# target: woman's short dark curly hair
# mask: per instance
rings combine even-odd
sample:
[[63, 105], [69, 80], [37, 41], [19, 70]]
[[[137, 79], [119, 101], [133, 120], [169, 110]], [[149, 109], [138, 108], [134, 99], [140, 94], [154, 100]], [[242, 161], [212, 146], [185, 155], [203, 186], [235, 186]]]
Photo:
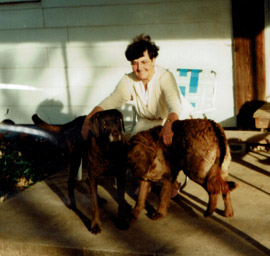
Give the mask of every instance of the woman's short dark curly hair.
[[132, 61], [139, 58], [143, 56], [143, 54], [147, 49], [150, 59], [156, 58], [158, 55], [159, 47], [155, 45], [155, 43], [151, 41], [151, 37], [149, 35], [141, 34], [139, 35], [133, 39], [132, 43], [128, 45], [126, 51], [125, 50], [125, 55], [128, 61]]

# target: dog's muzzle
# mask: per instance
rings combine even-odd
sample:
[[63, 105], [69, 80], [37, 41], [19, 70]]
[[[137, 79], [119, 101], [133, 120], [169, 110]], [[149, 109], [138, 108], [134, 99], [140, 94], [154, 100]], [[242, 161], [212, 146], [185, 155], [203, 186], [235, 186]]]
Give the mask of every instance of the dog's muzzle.
[[122, 139], [122, 134], [117, 132], [118, 133], [110, 133], [109, 137], [109, 141], [112, 142], [121, 141]]

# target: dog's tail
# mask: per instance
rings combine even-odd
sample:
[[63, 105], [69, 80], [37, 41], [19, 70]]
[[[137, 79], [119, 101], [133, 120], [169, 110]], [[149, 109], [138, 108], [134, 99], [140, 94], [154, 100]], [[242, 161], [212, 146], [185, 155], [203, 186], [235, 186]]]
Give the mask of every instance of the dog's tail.
[[223, 180], [219, 172], [218, 174], [208, 178], [207, 181], [207, 190], [209, 193], [216, 194], [225, 194], [233, 190], [238, 187], [238, 184], [232, 181], [227, 181]]
[[228, 172], [228, 168], [231, 158], [230, 150], [226, 136], [224, 130], [221, 125], [213, 121], [211, 121], [212, 125], [213, 128], [217, 138], [218, 138], [220, 151], [220, 156], [218, 164], [219, 167], [216, 167], [220, 170], [216, 173], [216, 175], [211, 176], [207, 181], [207, 185], [208, 191], [216, 194], [219, 193], [225, 194], [233, 190], [238, 187], [238, 184], [234, 182], [230, 181], [224, 180], [223, 174]]
[[62, 131], [63, 127], [62, 125], [53, 125], [49, 124], [44, 121], [36, 114], [35, 113], [32, 117], [32, 119], [35, 125], [40, 128], [51, 132], [58, 133]]
[[217, 138], [219, 142], [220, 154], [219, 164], [221, 167], [225, 159], [226, 155], [230, 154], [227, 139], [223, 128], [217, 123], [213, 121], [211, 121], [211, 123]]

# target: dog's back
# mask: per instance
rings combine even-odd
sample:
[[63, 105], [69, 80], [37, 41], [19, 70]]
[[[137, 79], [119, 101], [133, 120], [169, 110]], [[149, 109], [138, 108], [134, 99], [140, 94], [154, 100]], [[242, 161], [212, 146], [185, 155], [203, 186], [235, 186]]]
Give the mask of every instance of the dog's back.
[[223, 128], [218, 124], [213, 121], [205, 119], [190, 119], [192, 120], [175, 121], [172, 126], [172, 129], [174, 133], [173, 142], [174, 147], [181, 146], [178, 148], [185, 152], [182, 153], [188, 154], [192, 150], [194, 150], [195, 155], [202, 155], [206, 158], [210, 150], [218, 150], [217, 155], [220, 165], [222, 165], [225, 155], [229, 153], [228, 144]]
[[174, 133], [173, 141], [171, 150], [174, 162], [179, 168], [184, 170], [188, 176], [195, 181], [201, 184], [205, 183], [205, 179], [211, 175], [210, 170], [214, 165], [218, 165], [220, 170], [219, 173], [221, 178], [226, 180], [228, 176], [228, 168], [231, 158], [229, 146], [223, 128], [218, 124], [213, 121], [205, 119], [192, 119], [190, 120], [177, 121], [173, 123], [172, 129]]
[[73, 120], [67, 123], [61, 125], [57, 125], [49, 124], [43, 120], [36, 114], [32, 115], [32, 119], [35, 125], [40, 128], [49, 132], [55, 135], [55, 140], [56, 141], [52, 142], [58, 146], [63, 146], [64, 143], [67, 143], [71, 145], [82, 144], [83, 140], [81, 133], [82, 126], [84, 122], [86, 116], [80, 116]]

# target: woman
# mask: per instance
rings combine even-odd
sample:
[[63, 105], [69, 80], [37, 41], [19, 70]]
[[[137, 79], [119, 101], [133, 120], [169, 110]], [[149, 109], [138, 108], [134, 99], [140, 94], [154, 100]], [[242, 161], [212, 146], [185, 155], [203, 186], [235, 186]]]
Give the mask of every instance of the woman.
[[171, 128], [173, 121], [178, 120], [182, 111], [182, 107], [180, 93], [175, 80], [171, 72], [155, 65], [156, 60], [159, 48], [151, 40], [150, 35], [141, 35], [136, 37], [131, 44], [128, 45], [125, 53], [127, 60], [131, 62], [132, 70], [133, 72], [124, 75], [111, 95], [106, 98], [92, 110], [85, 120], [82, 130], [82, 136], [86, 139], [88, 131], [88, 119], [97, 112], [113, 108], [118, 108], [129, 101], [133, 101], [138, 117], [138, 121], [133, 130], [132, 134], [135, 134], [140, 131], [149, 129], [157, 125], [163, 125], [160, 136], [161, 135], [166, 145], [170, 144], [172, 139], [173, 134]]

